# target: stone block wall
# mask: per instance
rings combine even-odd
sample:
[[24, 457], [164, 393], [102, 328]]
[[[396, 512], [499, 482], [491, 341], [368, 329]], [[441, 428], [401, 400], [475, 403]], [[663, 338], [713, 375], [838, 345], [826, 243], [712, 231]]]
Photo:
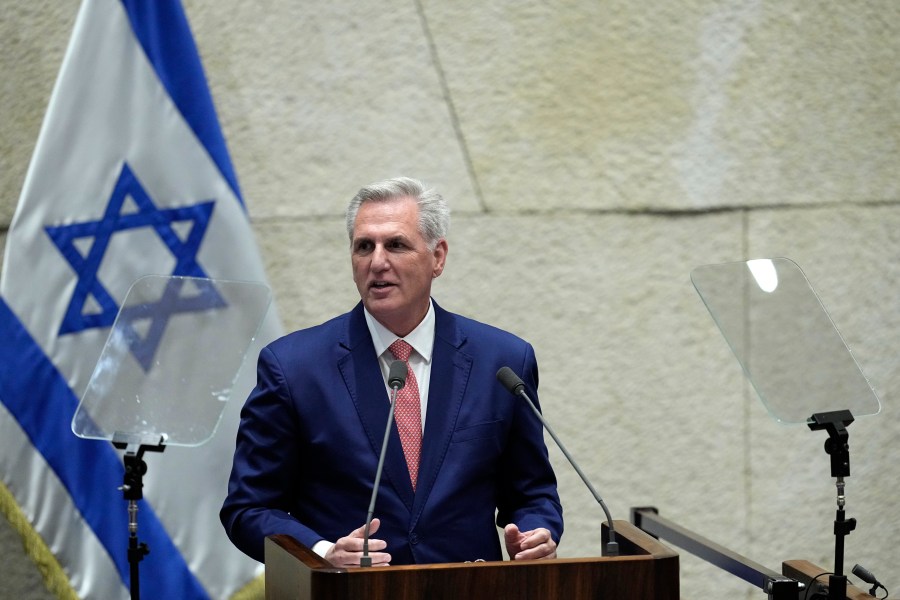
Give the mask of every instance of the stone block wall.
[[[900, 520], [897, 503], [900, 372], [900, 261], [900, 4], [893, 0], [841, 2], [691, 0], [675, 3], [615, 0], [458, 2], [185, 0], [185, 4], [283, 321], [288, 329], [310, 326], [352, 307], [357, 299], [350, 273], [342, 210], [359, 186], [400, 173], [424, 179], [440, 189], [455, 209], [447, 269], [433, 291], [441, 306], [513, 331], [534, 343], [541, 367], [540, 397], [546, 416], [619, 519], [627, 519], [631, 506], [655, 505], [663, 515], [776, 571], [785, 559], [805, 558], [830, 569], [833, 559], [834, 488], [822, 433], [778, 424], [768, 416], [692, 286], [689, 272], [699, 265], [766, 257], [788, 256], [803, 268], [883, 404], [881, 415], [859, 419], [850, 429], [852, 476], [848, 481], [848, 514], [860, 522], [847, 541], [847, 570], [858, 561], [888, 583], [897, 573]], [[0, 22], [0, 232], [8, 228], [79, 4], [71, 1], [10, 3]], [[560, 553], [568, 557], [597, 555], [602, 513], [557, 449], [551, 447], [568, 523]], [[759, 590], [682, 552], [682, 598], [754, 598]], [[23, 554], [13, 535], [0, 535], [5, 556]], [[33, 568], [24, 558], [2, 568], [24, 573]]]

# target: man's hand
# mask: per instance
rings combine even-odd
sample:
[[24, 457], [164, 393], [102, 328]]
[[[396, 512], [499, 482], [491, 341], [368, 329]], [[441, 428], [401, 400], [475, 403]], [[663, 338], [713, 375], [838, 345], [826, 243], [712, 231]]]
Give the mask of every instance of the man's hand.
[[[339, 539], [325, 555], [326, 560], [339, 567], [360, 567], [360, 560], [363, 554], [363, 543], [365, 524], [347, 536]], [[373, 566], [386, 566], [390, 563], [391, 555], [385, 552], [380, 552], [387, 547], [386, 541], [370, 538], [380, 527], [380, 520], [376, 518], [371, 521], [370, 528], [370, 537], [368, 545], [369, 553]]]
[[556, 543], [552, 538], [548, 529], [540, 528], [524, 532], [520, 532], [516, 524], [508, 524], [504, 530], [505, 543], [509, 557], [513, 560], [542, 559], [556, 558]]

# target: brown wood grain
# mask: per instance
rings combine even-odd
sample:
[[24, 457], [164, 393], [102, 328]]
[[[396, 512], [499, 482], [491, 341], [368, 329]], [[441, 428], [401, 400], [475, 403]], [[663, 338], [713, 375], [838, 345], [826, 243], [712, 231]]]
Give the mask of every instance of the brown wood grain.
[[679, 565], [676, 553], [627, 522], [614, 521], [622, 554], [617, 557], [594, 557], [532, 561], [507, 561], [398, 566], [375, 568], [336, 568], [288, 536], [272, 536], [266, 540], [266, 600], [507, 600], [580, 600], [612, 598], [623, 600], [679, 600]]

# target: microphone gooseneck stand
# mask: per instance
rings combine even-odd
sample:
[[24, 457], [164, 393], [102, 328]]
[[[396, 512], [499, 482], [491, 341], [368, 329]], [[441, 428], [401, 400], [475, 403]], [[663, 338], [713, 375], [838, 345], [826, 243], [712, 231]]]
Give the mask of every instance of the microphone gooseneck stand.
[[831, 460], [831, 476], [836, 479], [837, 503], [836, 517], [834, 522], [835, 550], [834, 573], [829, 577], [828, 600], [846, 600], [847, 578], [843, 571], [845, 537], [856, 528], [856, 518], [846, 519], [844, 507], [846, 502], [844, 478], [850, 475], [850, 463], [847, 427], [855, 420], [849, 410], [815, 413], [810, 418], [807, 424], [811, 430], [826, 430], [829, 436], [824, 445], [825, 450]]
[[525, 391], [525, 383], [508, 367], [502, 367], [495, 376], [510, 393], [525, 400], [539, 421], [552, 438], [600, 506], [607, 519], [609, 531], [608, 542], [602, 547], [602, 556], [619, 556], [619, 545], [617, 541], [612, 517], [604, 501], [545, 419]]
[[165, 448], [162, 442], [154, 446], [113, 441], [113, 445], [119, 449], [124, 449], [124, 472], [123, 485], [119, 488], [123, 493], [124, 499], [128, 501], [128, 522], [129, 540], [127, 553], [130, 570], [130, 600], [140, 600], [140, 584], [139, 569], [140, 563], [149, 552], [148, 544], [139, 541], [137, 534], [138, 524], [137, 520], [138, 506], [138, 501], [142, 499], [143, 476], [147, 471], [147, 466], [143, 459], [144, 451], [163, 452]]
[[397, 359], [389, 365], [388, 385], [391, 390], [389, 412], [376, 471], [372, 493], [365, 523], [363, 542], [363, 555], [360, 560], [360, 567], [372, 567], [372, 562], [368, 548], [369, 544], [370, 528], [374, 513], [375, 504], [377, 497], [391, 429], [393, 424], [397, 392], [405, 386], [407, 374], [407, 363]]

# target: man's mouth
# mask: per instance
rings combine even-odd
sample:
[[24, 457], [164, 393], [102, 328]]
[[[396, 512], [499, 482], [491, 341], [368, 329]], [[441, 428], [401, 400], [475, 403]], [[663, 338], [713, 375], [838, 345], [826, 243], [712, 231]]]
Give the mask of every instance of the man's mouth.
[[383, 289], [394, 285], [395, 284], [389, 282], [383, 281], [376, 281], [372, 283], [371, 282], [370, 287], [377, 289]]

